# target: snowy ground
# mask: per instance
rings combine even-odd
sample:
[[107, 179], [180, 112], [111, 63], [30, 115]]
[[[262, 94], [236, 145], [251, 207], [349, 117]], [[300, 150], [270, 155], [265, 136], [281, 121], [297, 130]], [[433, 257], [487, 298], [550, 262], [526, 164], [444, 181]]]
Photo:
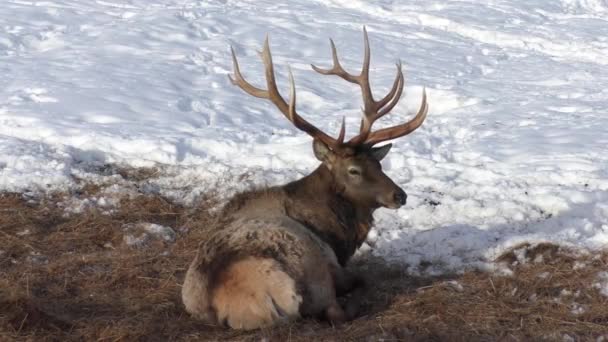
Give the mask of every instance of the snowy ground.
[[61, 190], [77, 186], [73, 177], [96, 179], [95, 166], [114, 162], [136, 167], [159, 166], [167, 173], [150, 182], [165, 195], [191, 202], [212, 183], [224, 179], [226, 188], [239, 187], [234, 177], [250, 171], [254, 183], [276, 184], [297, 178], [316, 167], [308, 136], [296, 130], [270, 104], [247, 96], [227, 81], [232, 68], [228, 47], [233, 44], [247, 78], [261, 85], [263, 78], [261, 64], [256, 52], [269, 32], [280, 86], [287, 92], [286, 65], [292, 66], [298, 88], [299, 112], [334, 135], [344, 114], [348, 130], [358, 129], [360, 98], [357, 89], [338, 79], [318, 75], [310, 70], [309, 62], [326, 67], [330, 61], [328, 37], [333, 37], [347, 69], [359, 69], [362, 53], [362, 25], [367, 25], [371, 41], [373, 86], [377, 93], [385, 92], [393, 81], [395, 59], [402, 59], [406, 70], [406, 93], [399, 107], [382, 122], [388, 124], [406, 121], [419, 104], [422, 85], [427, 87], [430, 109], [425, 125], [413, 134], [398, 141], [384, 164], [387, 173], [409, 193], [409, 205], [397, 211], [380, 210], [366, 250], [411, 264], [413, 272], [432, 262], [426, 272], [439, 272], [486, 266], [486, 262], [508, 247], [524, 241], [551, 241], [588, 248], [605, 248], [608, 243], [608, 4], [605, 0], [517, 1], [399, 1], [331, 0], [279, 2], [275, 1], [112, 0], [104, 1], [53, 0], [43, 1], [4, 0], [0, 9], [0, 189], [11, 191]]

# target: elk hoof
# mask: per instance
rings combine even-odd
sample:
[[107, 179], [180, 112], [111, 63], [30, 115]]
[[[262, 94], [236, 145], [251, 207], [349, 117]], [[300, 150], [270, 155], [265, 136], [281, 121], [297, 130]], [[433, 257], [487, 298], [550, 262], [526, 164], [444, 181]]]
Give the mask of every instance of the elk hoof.
[[345, 321], [346, 323], [346, 315], [344, 311], [340, 306], [340, 305], [336, 303], [331, 305], [326, 309], [326, 316], [328, 320], [332, 325], [337, 326], [342, 325]]
[[360, 301], [356, 300], [350, 300], [346, 303], [344, 313], [345, 311], [345, 316], [347, 320], [352, 320], [358, 316], [360, 309]]

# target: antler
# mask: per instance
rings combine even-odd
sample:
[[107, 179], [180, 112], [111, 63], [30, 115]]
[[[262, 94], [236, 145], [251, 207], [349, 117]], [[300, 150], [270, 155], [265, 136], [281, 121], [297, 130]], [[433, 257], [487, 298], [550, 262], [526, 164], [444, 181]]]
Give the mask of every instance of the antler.
[[348, 141], [346, 145], [366, 145], [370, 146], [380, 142], [404, 136], [412, 132], [422, 124], [426, 117], [428, 110], [428, 106], [426, 100], [426, 91], [423, 89], [423, 94], [422, 103], [416, 116], [407, 123], [382, 129], [375, 132], [370, 131], [374, 122], [392, 110], [398, 102], [402, 94], [404, 83], [404, 79], [400, 61], [396, 64], [397, 68], [397, 74], [392, 87], [388, 94], [378, 101], [374, 100], [369, 81], [370, 50], [367, 32], [364, 26], [364, 57], [362, 70], [359, 75], [354, 75], [346, 72], [339, 62], [335, 45], [332, 39], [330, 39], [332, 53], [333, 65], [332, 69], [322, 69], [315, 66], [311, 65], [314, 70], [324, 75], [335, 75], [340, 77], [351, 83], [358, 84], [361, 89], [364, 105], [363, 110], [364, 116], [361, 122], [360, 133]]
[[266, 37], [261, 55], [265, 68], [265, 76], [267, 85], [267, 89], [258, 88], [252, 85], [244, 79], [240, 71], [239, 65], [234, 50], [231, 46], [234, 71], [234, 78], [228, 76], [233, 84], [238, 86], [252, 96], [270, 100], [286, 117], [291, 122], [299, 129], [305, 132], [314, 138], [320, 140], [334, 150], [336, 150], [344, 144], [345, 128], [344, 118], [338, 139], [333, 138], [298, 115], [295, 108], [296, 104], [296, 94], [294, 78], [290, 68], [289, 70], [290, 92], [290, 100], [288, 105], [280, 94], [277, 88], [271, 55], [269, 46], [268, 35]]

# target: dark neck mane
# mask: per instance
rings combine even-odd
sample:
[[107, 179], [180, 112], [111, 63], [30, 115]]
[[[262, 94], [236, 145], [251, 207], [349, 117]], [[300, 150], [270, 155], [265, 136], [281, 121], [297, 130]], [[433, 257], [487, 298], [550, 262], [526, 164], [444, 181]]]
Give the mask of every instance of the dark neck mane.
[[373, 222], [373, 208], [366, 207], [358, 205], [342, 196], [342, 191], [338, 188], [330, 171], [322, 164], [312, 173], [299, 180], [286, 184], [283, 188], [287, 194], [288, 200], [285, 204], [286, 211], [289, 216], [305, 225], [324, 241], [332, 247], [340, 263], [344, 265], [365, 240]]

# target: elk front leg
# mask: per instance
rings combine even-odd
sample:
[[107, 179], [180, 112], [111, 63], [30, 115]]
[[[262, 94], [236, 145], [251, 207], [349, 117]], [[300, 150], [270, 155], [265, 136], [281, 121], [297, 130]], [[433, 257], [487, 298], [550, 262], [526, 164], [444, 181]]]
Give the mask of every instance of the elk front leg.
[[359, 313], [360, 306], [366, 292], [367, 288], [366, 282], [363, 278], [352, 273], [339, 266], [335, 266], [332, 270], [332, 274], [336, 290], [336, 294], [339, 296], [349, 295], [344, 306], [344, 313], [347, 320], [353, 319]]
[[335, 326], [340, 325], [345, 322], [348, 318], [347, 315], [340, 305], [337, 301], [338, 300], [334, 300], [327, 308], [325, 312], [327, 320], [333, 325]]

